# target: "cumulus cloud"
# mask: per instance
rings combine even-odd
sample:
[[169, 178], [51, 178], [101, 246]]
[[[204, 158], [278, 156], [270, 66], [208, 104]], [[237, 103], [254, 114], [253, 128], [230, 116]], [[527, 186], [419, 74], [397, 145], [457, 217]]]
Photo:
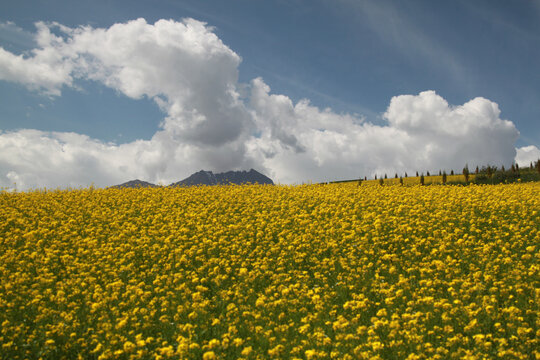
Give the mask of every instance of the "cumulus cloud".
[[[295, 105], [285, 96], [269, 94], [267, 86], [260, 80], [254, 80], [251, 103], [256, 114], [273, 114], [265, 117], [263, 136], [251, 139], [249, 143], [250, 151], [266, 167], [273, 170], [288, 182], [300, 179], [322, 181], [340, 178], [352, 178], [365, 175], [402, 173], [406, 171], [449, 169], [460, 170], [467, 162], [470, 166], [491, 163], [511, 164], [515, 156], [514, 143], [518, 136], [518, 132], [512, 122], [500, 119], [500, 111], [496, 103], [483, 98], [476, 98], [460, 106], [451, 106], [440, 96], [433, 91], [426, 91], [416, 95], [403, 95], [392, 98], [384, 116], [388, 123], [384, 126], [377, 126], [349, 115], [338, 115], [327, 109], [322, 111], [303, 100]], [[288, 130], [286, 134], [295, 134], [295, 141], [305, 151], [299, 152], [278, 136], [273, 135], [274, 119], [287, 119], [284, 125], [278, 123], [277, 128]]]
[[37, 45], [35, 41], [34, 36], [32, 33], [26, 31], [11, 21], [5, 22], [0, 22], [0, 41], [8, 47], [12, 49], [28, 49], [33, 48]]
[[[238, 67], [241, 58], [223, 43], [205, 23], [190, 19], [181, 22], [161, 20], [149, 25], [143, 18], [125, 23], [116, 24], [107, 29], [96, 29], [87, 26], [72, 29], [57, 23], [37, 23], [36, 41], [39, 47], [31, 51], [30, 56], [16, 55], [0, 48], [0, 79], [16, 82], [50, 96], [60, 96], [62, 87], [76, 86], [76, 79], [94, 80], [114, 89], [123, 95], [136, 99], [147, 97], [154, 100], [165, 114], [160, 131], [149, 141], [140, 141], [119, 146], [106, 146], [94, 139], [88, 155], [93, 157], [101, 170], [83, 172], [88, 175], [95, 174], [95, 182], [102, 185], [132, 176], [139, 176], [153, 180], [175, 181], [173, 173], [178, 170], [176, 164], [183, 164], [181, 174], [194, 169], [190, 164], [223, 170], [251, 165], [244, 152], [244, 141], [251, 128], [251, 118], [237, 89]], [[56, 145], [59, 134], [42, 133], [39, 137], [33, 137], [34, 142]], [[25, 181], [38, 186], [61, 184], [61, 177], [53, 182], [48, 176], [39, 182]], [[121, 165], [114, 163], [111, 170], [107, 157], [122, 158]], [[4, 166], [13, 167], [13, 163], [4, 153]], [[16, 143], [10, 141], [12, 152], [17, 152]], [[57, 155], [54, 146], [49, 153], [52, 158]], [[142, 158], [153, 164], [140, 163]], [[62, 170], [68, 178], [71, 174]], [[75, 179], [76, 183], [86, 182]]]
[[516, 161], [519, 166], [525, 166], [531, 163], [532, 161], [533, 165], [536, 161], [540, 160], [540, 149], [533, 145], [529, 145], [531, 146], [520, 147], [522, 148], [517, 148], [517, 152]]
[[0, 47], [0, 80], [4, 80], [21, 83], [31, 90], [37, 90], [47, 95], [54, 96], [59, 96], [63, 85], [71, 86], [73, 79], [70, 74], [73, 69], [72, 63], [59, 52], [54, 49], [54, 45], [61, 41], [61, 39], [51, 34], [49, 28], [42, 23], [37, 23], [38, 32], [35, 39], [37, 43], [40, 47], [32, 50], [31, 57], [23, 57], [23, 55], [16, 55]]
[[36, 23], [35, 42], [39, 45], [26, 56], [14, 54], [0, 47], [0, 79], [15, 82], [51, 97], [61, 96], [62, 87], [77, 87], [77, 79], [94, 80], [114, 89], [121, 95], [136, 99], [144, 97], [151, 98], [164, 113], [160, 128], [151, 138], [118, 145], [105, 143], [80, 134], [24, 130], [0, 133], [0, 186], [10, 186], [16, 182], [18, 188], [97, 185], [106, 186], [136, 178], [168, 184], [201, 169], [220, 171], [253, 167], [284, 183], [331, 180], [378, 174], [419, 170], [460, 169], [465, 165], [510, 164], [516, 155], [514, 143], [519, 134], [512, 122], [501, 119], [498, 104], [483, 98], [476, 98], [462, 105], [452, 106], [433, 91], [393, 97], [383, 117], [388, 123], [384, 126], [374, 125], [355, 115], [334, 113], [331, 109], [320, 109], [304, 99], [295, 104], [287, 95], [272, 94], [269, 86], [259, 77], [244, 85], [238, 82], [238, 67], [242, 58], [221, 41], [207, 24], [191, 19], [181, 21], [161, 20], [149, 25], [143, 18], [103, 29], [88, 27], [69, 28], [59, 24]]
[[[220, 40], [205, 23], [190, 19], [179, 22], [161, 19], [154, 24], [148, 24], [143, 18], [125, 23], [116, 24], [107, 29], [95, 29], [90, 27], [68, 28], [57, 23], [47, 24], [40, 22], [36, 24], [37, 29], [36, 38], [39, 47], [33, 50], [30, 57], [18, 56], [0, 48], [0, 79], [21, 83], [33, 90], [37, 89], [49, 95], [60, 95], [62, 86], [73, 86], [74, 79], [80, 78], [98, 81], [131, 98], [138, 99], [144, 96], [153, 99], [167, 115], [162, 124], [162, 128], [187, 140], [204, 144], [219, 145], [235, 140], [245, 127], [246, 117], [236, 89], [240, 57], [225, 45]], [[56, 35], [50, 30], [55, 30], [61, 34]]]

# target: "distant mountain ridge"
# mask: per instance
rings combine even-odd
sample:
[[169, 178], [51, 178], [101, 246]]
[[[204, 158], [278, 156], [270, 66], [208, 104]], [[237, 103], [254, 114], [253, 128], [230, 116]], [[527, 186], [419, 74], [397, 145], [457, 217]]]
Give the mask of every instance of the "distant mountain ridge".
[[249, 171], [231, 171], [215, 174], [211, 171], [202, 170], [193, 174], [187, 178], [176, 183], [171, 184], [170, 186], [183, 186], [206, 185], [242, 184], [248, 183], [269, 184], [274, 184], [271, 179], [251, 168]]
[[157, 185], [144, 181], [137, 179], [136, 180], [132, 180], [119, 185], [111, 186], [113, 188], [144, 188], [148, 187], [153, 188], [159, 187], [161, 186]]
[[[201, 170], [178, 182], [170, 184], [171, 187], [180, 186], [214, 185], [239, 184], [251, 183], [254, 184], [267, 184], [274, 185], [273, 181], [268, 177], [252, 169], [248, 171], [231, 171], [215, 174], [211, 171]], [[112, 186], [112, 188], [134, 188], [159, 187], [161, 186], [137, 179], [118, 185]]]

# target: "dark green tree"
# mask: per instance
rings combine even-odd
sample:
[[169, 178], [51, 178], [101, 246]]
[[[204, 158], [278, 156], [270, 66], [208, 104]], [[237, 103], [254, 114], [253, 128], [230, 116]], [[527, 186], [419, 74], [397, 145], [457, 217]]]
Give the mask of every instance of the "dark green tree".
[[493, 169], [489, 164], [486, 169], [487, 177], [490, 178], [492, 177], [493, 173]]
[[445, 184], [446, 184], [447, 180], [447, 176], [446, 171], [443, 171], [442, 178], [442, 183]]
[[469, 180], [469, 174], [470, 174], [469, 172], [468, 165], [466, 164], [462, 171], [462, 173], [464, 176], [466, 182], [470, 181]]
[[423, 173], [420, 177], [420, 184], [423, 185], [424, 185], [424, 177]]

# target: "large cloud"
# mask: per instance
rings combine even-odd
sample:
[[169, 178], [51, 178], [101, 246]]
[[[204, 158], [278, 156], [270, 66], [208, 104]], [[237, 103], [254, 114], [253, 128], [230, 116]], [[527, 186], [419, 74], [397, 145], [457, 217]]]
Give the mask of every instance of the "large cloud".
[[[444, 169], [460, 170], [467, 163], [471, 166], [490, 164], [511, 164], [515, 156], [514, 143], [519, 134], [512, 122], [500, 119], [500, 112], [496, 103], [483, 98], [476, 98], [460, 106], [453, 107], [433, 91], [426, 91], [416, 95], [403, 95], [392, 98], [384, 117], [388, 122], [388, 126], [377, 126], [348, 115], [338, 115], [328, 110], [321, 111], [304, 100], [294, 105], [286, 96], [269, 94], [269, 89], [259, 78], [253, 82], [251, 103], [256, 114], [265, 115], [258, 126], [266, 130], [260, 138], [252, 138], [249, 143], [251, 152], [257, 154], [256, 159], [288, 181], [315, 179], [319, 181], [387, 173], [420, 171]], [[274, 132], [282, 131], [295, 138], [282, 140], [283, 136]], [[296, 150], [300, 145], [302, 152]], [[291, 141], [295, 147], [290, 146]]]
[[[32, 57], [24, 58], [0, 49], [0, 79], [19, 82], [33, 89], [39, 89], [49, 95], [60, 95], [62, 85], [71, 86], [75, 78], [83, 78], [98, 81], [129, 97], [137, 99], [146, 96], [153, 99], [168, 115], [161, 126], [168, 131], [191, 141], [214, 145], [220, 145], [236, 139], [245, 127], [246, 117], [236, 89], [240, 57], [225, 45], [204, 23], [189, 18], [181, 22], [161, 20], [152, 25], [141, 19], [122, 24], [116, 24], [107, 29], [95, 29], [88, 27], [72, 29], [55, 23], [51, 24], [37, 23], [36, 39], [40, 47], [32, 51]], [[59, 31], [63, 36], [54, 35], [50, 29]]]
[[77, 86], [78, 78], [97, 81], [131, 98], [149, 97], [166, 113], [159, 130], [152, 138], [119, 145], [107, 144], [80, 134], [46, 132], [27, 130], [0, 133], [0, 186], [11, 186], [15, 181], [19, 188], [87, 185], [93, 182], [100, 187], [136, 178], [167, 184], [180, 179], [201, 168], [219, 171], [255, 167], [281, 182], [322, 181], [368, 175], [419, 170], [460, 169], [463, 165], [510, 164], [516, 155], [514, 143], [519, 134], [510, 121], [501, 119], [497, 104], [486, 99], [476, 98], [460, 106], [452, 106], [433, 91], [393, 97], [383, 117], [388, 121], [386, 126], [373, 125], [362, 118], [318, 108], [303, 100], [295, 104], [285, 95], [273, 94], [263, 80], [258, 78], [247, 84], [238, 83], [239, 56], [221, 41], [206, 24], [189, 18], [180, 22], [161, 20], [153, 24], [140, 19], [102, 29], [88, 27], [70, 28], [57, 24], [37, 23], [36, 41], [38, 45], [26, 58], [0, 48], [0, 79], [17, 82], [51, 97], [60, 96], [63, 86]]
[[516, 162], [521, 166], [525, 166], [529, 165], [532, 161], [533, 164], [540, 160], [540, 149], [533, 145], [529, 145], [531, 146], [527, 146], [519, 148], [517, 150]]

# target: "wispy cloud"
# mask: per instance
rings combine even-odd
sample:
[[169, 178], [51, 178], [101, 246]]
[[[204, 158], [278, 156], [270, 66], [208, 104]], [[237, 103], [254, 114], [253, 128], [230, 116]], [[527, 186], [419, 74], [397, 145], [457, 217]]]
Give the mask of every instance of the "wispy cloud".
[[12, 22], [8, 21], [6, 22], [0, 22], [0, 43], [6, 48], [17, 52], [26, 50], [34, 48], [36, 46], [36, 42], [34, 38], [34, 34], [26, 31]]
[[[358, 24], [366, 25], [376, 34], [382, 43], [395, 49], [405, 58], [412, 62], [424, 64], [448, 74], [448, 78], [463, 85], [468, 83], [470, 78], [466, 68], [458, 55], [439, 41], [431, 36], [428, 31], [419, 27], [417, 23], [410, 18], [407, 12], [400, 11], [395, 5], [388, 1], [364, 1], [342, 0], [338, 2], [359, 18]], [[424, 11], [419, 8], [411, 9], [415, 2], [406, 2], [410, 12]]]
[[[493, 7], [490, 2], [482, 3], [471, 1], [464, 1], [460, 4], [478, 19], [491, 24], [504, 31], [504, 32], [513, 34], [512, 38], [523, 42], [540, 41], [540, 34], [538, 31], [533, 31], [521, 22], [511, 21], [507, 15], [502, 13], [499, 8]], [[540, 21], [540, 1], [525, 1], [526, 6], [530, 6], [531, 12], [531, 18], [535, 17]], [[540, 29], [540, 25], [536, 25], [536, 30]]]
[[337, 104], [342, 109], [349, 113], [352, 113], [359, 118], [364, 119], [368, 119], [371, 121], [380, 121], [382, 118], [381, 114], [374, 111], [373, 110], [358, 103], [352, 103], [346, 102], [341, 99], [319, 90], [297, 79], [285, 76], [279, 73], [257, 66], [251, 66], [258, 71], [263, 78], [267, 79], [275, 79], [279, 82], [286, 84], [291, 88], [294, 89], [303, 94], [301, 98], [310, 98], [311, 96], [315, 96], [326, 101], [324, 103]]

